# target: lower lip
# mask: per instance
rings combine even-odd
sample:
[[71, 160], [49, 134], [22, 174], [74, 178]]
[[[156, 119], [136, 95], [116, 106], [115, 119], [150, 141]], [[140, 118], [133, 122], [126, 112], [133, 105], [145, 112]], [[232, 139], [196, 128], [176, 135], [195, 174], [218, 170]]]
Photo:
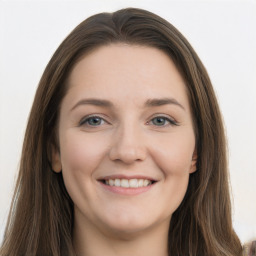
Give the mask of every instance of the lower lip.
[[101, 184], [103, 188], [109, 191], [117, 194], [126, 195], [138, 195], [146, 192], [150, 190], [156, 183], [149, 185], [145, 187], [131, 188], [127, 188], [114, 186], [110, 186], [105, 184], [101, 182], [100, 181], [100, 186]]

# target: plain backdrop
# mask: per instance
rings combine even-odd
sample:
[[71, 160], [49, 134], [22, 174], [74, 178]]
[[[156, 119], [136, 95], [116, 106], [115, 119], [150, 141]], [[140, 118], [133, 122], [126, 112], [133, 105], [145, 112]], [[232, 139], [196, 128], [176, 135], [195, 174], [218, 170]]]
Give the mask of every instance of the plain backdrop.
[[136, 7], [143, 8], [156, 13], [169, 21], [181, 31], [193, 46], [207, 68], [217, 94], [224, 118], [229, 145], [229, 162], [233, 201], [233, 220], [235, 229], [243, 242], [256, 237], [256, 75], [256, 1], [212, 1], [166, 1], [160, 0], [148, 1], [142, 0], [130, 1], [126, 0], [62, 1], [33, 1], [0, 1], [0, 242], [1, 242], [11, 200], [18, 168], [23, 138], [28, 116], [38, 82], [47, 63], [58, 46], [73, 28], [90, 15], [104, 11], [110, 12], [126, 7]]

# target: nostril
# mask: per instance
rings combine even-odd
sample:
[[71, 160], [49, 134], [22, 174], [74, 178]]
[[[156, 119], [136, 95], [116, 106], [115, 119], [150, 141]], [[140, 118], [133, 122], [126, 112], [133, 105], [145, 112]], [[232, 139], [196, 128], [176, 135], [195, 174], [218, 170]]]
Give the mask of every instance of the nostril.
[[113, 161], [119, 161], [127, 164], [131, 164], [135, 162], [142, 161], [146, 159], [146, 149], [142, 144], [141, 146], [138, 142], [126, 141], [129, 140], [128, 138], [124, 139], [121, 138], [118, 143], [114, 144], [110, 149], [109, 154], [109, 158]]

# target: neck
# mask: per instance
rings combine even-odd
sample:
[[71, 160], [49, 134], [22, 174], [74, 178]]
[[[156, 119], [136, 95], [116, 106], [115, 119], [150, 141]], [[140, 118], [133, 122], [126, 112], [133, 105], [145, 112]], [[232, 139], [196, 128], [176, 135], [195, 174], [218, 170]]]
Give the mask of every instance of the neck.
[[156, 256], [154, 255], [163, 256], [168, 256], [168, 227], [167, 223], [163, 223], [154, 227], [149, 230], [142, 231], [138, 232], [129, 233], [129, 234], [122, 232], [111, 232], [104, 230], [100, 230], [97, 228], [92, 228], [88, 222], [86, 226], [85, 226], [80, 223], [75, 223], [73, 237], [73, 243], [75, 251], [77, 256], [127, 256], [133, 255], [140, 256]]

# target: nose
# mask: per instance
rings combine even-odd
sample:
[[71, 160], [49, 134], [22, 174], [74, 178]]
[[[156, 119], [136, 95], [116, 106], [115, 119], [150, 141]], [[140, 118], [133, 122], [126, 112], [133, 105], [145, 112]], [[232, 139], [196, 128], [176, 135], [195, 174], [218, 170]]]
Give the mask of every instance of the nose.
[[113, 161], [118, 161], [122, 162], [126, 164], [132, 164], [132, 163], [145, 160], [147, 152], [146, 149], [145, 140], [139, 130], [134, 127], [130, 126], [129, 127], [125, 127], [118, 129], [114, 136], [109, 153], [109, 158]]

